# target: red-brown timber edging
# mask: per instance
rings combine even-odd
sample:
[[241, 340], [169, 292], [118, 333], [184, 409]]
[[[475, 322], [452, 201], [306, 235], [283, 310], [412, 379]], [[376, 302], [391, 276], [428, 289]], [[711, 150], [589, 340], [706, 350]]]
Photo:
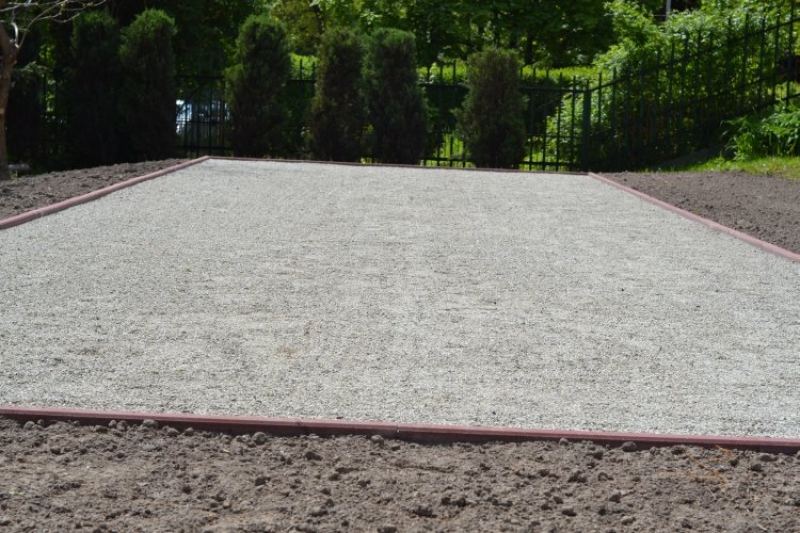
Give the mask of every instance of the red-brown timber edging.
[[800, 263], [800, 254], [795, 253], [773, 244], [767, 242], [683, 209], [648, 195], [645, 193], [619, 183], [596, 173], [589, 172], [587, 176], [602, 182], [633, 195], [650, 203], [667, 210], [680, 215], [688, 219], [702, 224], [716, 231], [739, 239], [770, 253], [792, 261]]
[[19, 421], [71, 422], [76, 421], [83, 425], [105, 425], [114, 420], [136, 424], [146, 420], [153, 420], [162, 425], [182, 430], [190, 427], [196, 430], [220, 432], [235, 435], [262, 432], [275, 436], [292, 437], [314, 434], [323, 437], [351, 435], [373, 435], [427, 444], [544, 441], [558, 441], [562, 439], [573, 441], [590, 441], [600, 445], [619, 446], [627, 442], [635, 442], [639, 449], [680, 445], [763, 451], [771, 453], [795, 453], [800, 451], [800, 439], [783, 438], [661, 434], [566, 430], [545, 430], [483, 426], [470, 426], [295, 418], [279, 418], [112, 411], [97, 411], [76, 409], [0, 406], [0, 416]]
[[171, 173], [208, 160], [210, 156], [206, 156], [185, 162], [147, 174], [134, 177], [124, 181], [49, 205], [18, 214], [0, 221], [0, 230], [10, 228], [71, 207], [89, 202], [122, 189], [132, 186], [145, 181]]

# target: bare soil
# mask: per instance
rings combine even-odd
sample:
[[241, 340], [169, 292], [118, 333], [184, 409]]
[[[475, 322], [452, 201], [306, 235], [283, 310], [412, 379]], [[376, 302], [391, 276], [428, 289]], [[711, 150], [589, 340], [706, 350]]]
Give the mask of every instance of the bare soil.
[[742, 172], [687, 172], [683, 173], [652, 173], [646, 174], [624, 173], [603, 175], [622, 184], [676, 206], [796, 253], [800, 253], [800, 180], [790, 180], [774, 175], [754, 175]]
[[[161, 427], [153, 422], [132, 426], [122, 422], [100, 427], [42, 421], [21, 423], [0, 417], [0, 532], [35, 531], [153, 531], [330, 532], [583, 531], [610, 532], [659, 531], [800, 532], [800, 456], [684, 446], [638, 450], [631, 444], [618, 448], [603, 447], [589, 442], [422, 445], [373, 437], [289, 438], [259, 434], [239, 436]], [[800, 184], [776, 177], [726, 173], [658, 174], [617, 174], [610, 178], [682, 207], [800, 254]], [[0, 183], [0, 219], [177, 163], [173, 160], [26, 177]]]
[[28, 176], [22, 175], [9, 181], [0, 181], [0, 220], [34, 209], [43, 207], [142, 175], [154, 172], [187, 161], [182, 159], [170, 159], [170, 160], [130, 163]]
[[744, 533], [800, 531], [800, 457], [721, 449], [677, 447], [634, 450], [626, 446], [610, 449], [587, 442], [541, 442], [474, 445], [468, 444], [426, 446], [374, 437], [273, 437], [258, 433], [239, 437], [158, 426], [151, 420], [136, 426], [113, 422], [108, 426], [79, 427], [63, 423], [25, 423], [0, 419], [0, 531], [167, 531], [318, 532], [349, 531], [391, 532], [530, 531], [720, 531]]

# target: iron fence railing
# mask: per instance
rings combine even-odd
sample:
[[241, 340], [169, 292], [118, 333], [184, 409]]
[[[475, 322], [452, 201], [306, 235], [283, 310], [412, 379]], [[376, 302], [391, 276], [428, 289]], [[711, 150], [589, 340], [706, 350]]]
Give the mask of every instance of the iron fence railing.
[[[720, 33], [701, 31], [671, 42], [669, 47], [625, 72], [613, 71], [608, 78], [601, 77], [591, 88], [587, 86], [583, 99], [584, 115], [580, 127], [584, 128], [581, 167], [602, 170], [621, 170], [648, 167], [721, 144], [726, 122], [743, 115], [752, 115], [771, 108], [780, 101], [789, 102], [800, 96], [800, 87], [797, 83], [800, 70], [796, 48], [796, 29], [798, 18], [795, 2], [791, 2], [789, 11], [778, 15], [773, 19], [743, 20], [743, 31], [727, 31]], [[729, 18], [728, 28], [735, 23]]]
[[[700, 32], [671, 42], [668, 48], [628, 69], [600, 75], [592, 81], [535, 76], [525, 78], [520, 89], [525, 100], [526, 156], [519, 168], [531, 170], [626, 170], [652, 166], [720, 144], [725, 122], [743, 115], [755, 113], [800, 96], [800, 63], [796, 33], [799, 16], [793, 1], [789, 10], [770, 20], [744, 21], [744, 31], [722, 33]], [[224, 78], [215, 76], [179, 76], [175, 123], [176, 151], [180, 156], [231, 155], [231, 114], [226, 99]], [[449, 81], [443, 66], [436, 73], [429, 70], [420, 83], [426, 95], [431, 119], [431, 131], [426, 153], [420, 164], [435, 166], [469, 166], [469, 156], [458, 133], [455, 111], [461, 107], [468, 90], [453, 65]], [[35, 96], [41, 109], [37, 129], [29, 120], [19, 121], [38, 141], [38, 149], [28, 151], [41, 167], [63, 166], [70, 153], [60, 85], [45, 79]], [[294, 65], [293, 78], [286, 87], [289, 110], [289, 136], [295, 151], [286, 157], [305, 157], [307, 115], [314, 92], [315, 65]], [[9, 136], [16, 134], [9, 123]]]
[[[775, 16], [773, 20], [744, 21], [744, 31], [701, 32], [671, 42], [669, 48], [622, 72], [600, 75], [593, 81], [535, 76], [520, 86], [525, 103], [526, 156], [520, 168], [530, 170], [624, 170], [652, 166], [721, 144], [726, 121], [770, 108], [780, 101], [790, 101], [800, 96], [800, 63], [796, 50], [798, 14], [793, 1], [789, 11]], [[440, 66], [437, 72], [428, 71], [421, 84], [427, 98], [431, 119], [431, 131], [426, 155], [420, 163], [435, 166], [468, 166], [469, 158], [457, 130], [455, 112], [463, 103], [468, 90], [452, 64], [452, 74]], [[313, 75], [291, 81], [287, 88], [293, 103], [293, 122], [298, 142], [302, 142], [305, 113], [313, 96]], [[209, 146], [202, 143], [184, 145], [185, 155], [229, 152], [227, 144]]]

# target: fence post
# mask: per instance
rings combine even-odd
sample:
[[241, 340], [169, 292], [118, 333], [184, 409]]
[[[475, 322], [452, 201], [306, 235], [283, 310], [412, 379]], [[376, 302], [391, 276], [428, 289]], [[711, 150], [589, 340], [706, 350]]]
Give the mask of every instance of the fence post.
[[583, 91], [583, 102], [581, 138], [581, 146], [579, 167], [582, 172], [589, 172], [590, 164], [589, 158], [590, 150], [591, 134], [590, 130], [591, 126], [591, 102], [593, 90], [587, 81], [586, 87]]

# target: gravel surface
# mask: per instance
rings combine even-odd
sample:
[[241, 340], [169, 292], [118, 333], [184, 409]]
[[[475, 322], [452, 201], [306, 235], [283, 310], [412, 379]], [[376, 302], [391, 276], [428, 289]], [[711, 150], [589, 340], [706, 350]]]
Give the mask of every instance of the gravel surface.
[[586, 177], [280, 163], [211, 161], [0, 233], [0, 360], [0, 404], [156, 411], [412, 421], [570, 429], [800, 437], [800, 305], [800, 266], [708, 229]]

